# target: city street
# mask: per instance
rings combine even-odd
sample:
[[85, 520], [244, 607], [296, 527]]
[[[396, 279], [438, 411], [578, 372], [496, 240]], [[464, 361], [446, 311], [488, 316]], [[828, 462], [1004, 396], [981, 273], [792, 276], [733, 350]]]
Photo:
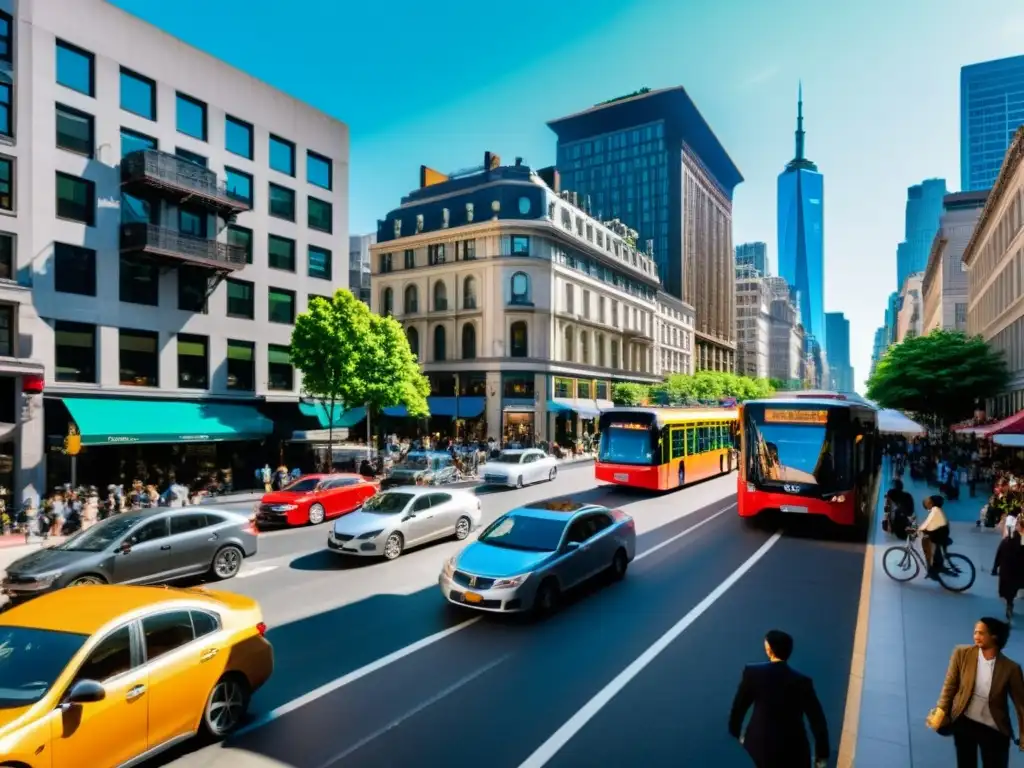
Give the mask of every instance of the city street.
[[624, 509], [637, 519], [638, 554], [624, 583], [590, 588], [545, 622], [464, 614], [446, 605], [435, 583], [442, 563], [462, 545], [452, 542], [413, 551], [392, 563], [340, 561], [324, 549], [326, 526], [267, 534], [261, 538], [261, 551], [226, 588], [256, 597], [262, 603], [278, 663], [273, 679], [252, 701], [253, 722], [226, 745], [186, 745], [155, 762], [177, 768], [236, 766], [386, 766], [407, 764], [460, 766], [747, 765], [747, 757], [726, 732], [729, 707], [744, 663], [763, 661], [763, 633], [772, 627], [788, 630], [797, 639], [793, 665], [813, 676], [829, 721], [835, 757], [845, 706], [863, 561], [863, 545], [823, 538], [820, 527], [795, 526], [776, 535], [747, 526], [735, 513], [735, 474], [670, 494], [653, 497], [595, 484], [591, 464], [563, 470], [557, 482], [514, 491], [484, 492], [484, 523], [525, 502], [566, 495]]

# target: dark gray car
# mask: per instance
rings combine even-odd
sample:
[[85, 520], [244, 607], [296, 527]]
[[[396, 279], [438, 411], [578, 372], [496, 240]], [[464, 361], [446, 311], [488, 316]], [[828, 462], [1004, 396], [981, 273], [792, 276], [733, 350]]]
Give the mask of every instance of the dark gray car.
[[98, 583], [149, 584], [208, 574], [214, 579], [229, 579], [237, 574], [244, 559], [257, 553], [257, 537], [248, 518], [231, 512], [194, 508], [148, 510], [115, 515], [73, 536], [61, 544], [36, 551], [13, 562], [1, 586], [13, 603], [64, 587]]

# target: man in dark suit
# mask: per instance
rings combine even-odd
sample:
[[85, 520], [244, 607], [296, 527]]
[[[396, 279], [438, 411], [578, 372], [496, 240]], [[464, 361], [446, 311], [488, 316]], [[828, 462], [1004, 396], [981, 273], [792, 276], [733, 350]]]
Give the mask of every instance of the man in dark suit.
[[[733, 702], [729, 723], [729, 733], [743, 744], [757, 768], [797, 768], [811, 765], [811, 751], [804, 723], [806, 717], [814, 738], [815, 768], [826, 768], [830, 750], [827, 722], [810, 678], [792, 669], [787, 662], [793, 652], [793, 638], [785, 632], [774, 630], [767, 632], [764, 644], [769, 663], [747, 665]], [[752, 707], [753, 711], [746, 733], [742, 735], [742, 726], [748, 710]]]

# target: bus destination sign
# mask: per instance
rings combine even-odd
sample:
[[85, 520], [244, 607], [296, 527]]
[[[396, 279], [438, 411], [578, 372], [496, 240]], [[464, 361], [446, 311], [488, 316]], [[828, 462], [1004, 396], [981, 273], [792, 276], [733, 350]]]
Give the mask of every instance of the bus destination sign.
[[825, 425], [828, 420], [828, 410], [780, 409], [765, 409], [765, 423], [788, 424], [802, 424]]
[[650, 425], [636, 423], [611, 423], [608, 428], [630, 430], [648, 430]]

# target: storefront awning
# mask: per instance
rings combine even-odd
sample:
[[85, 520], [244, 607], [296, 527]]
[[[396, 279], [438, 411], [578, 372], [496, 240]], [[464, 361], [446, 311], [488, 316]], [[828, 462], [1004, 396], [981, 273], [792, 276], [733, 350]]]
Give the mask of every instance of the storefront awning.
[[[362, 406], [346, 410], [340, 405], [336, 404], [333, 409], [333, 427], [346, 429], [353, 427], [365, 419], [366, 415], [365, 407]], [[319, 402], [308, 403], [300, 401], [299, 408], [301, 413], [306, 416], [317, 418], [322, 429], [329, 429], [332, 425], [328, 416], [329, 407]]]
[[877, 414], [879, 432], [886, 434], [898, 434], [908, 436], [922, 435], [928, 433], [925, 428], [902, 413], [893, 409], [880, 409]]
[[587, 419], [597, 418], [600, 414], [600, 409], [595, 400], [582, 399], [554, 398], [548, 401], [548, 410], [555, 413], [574, 412], [582, 418]]
[[132, 400], [108, 398], [64, 398], [63, 401], [79, 430], [82, 445], [153, 444], [188, 442], [212, 442], [236, 440], [259, 440], [273, 433], [273, 423], [251, 406], [182, 401]]
[[1024, 409], [1015, 414], [1000, 421], [983, 425], [954, 427], [954, 431], [962, 435], [972, 435], [979, 438], [990, 437], [999, 434], [1024, 434]]
[[[483, 414], [486, 404], [486, 398], [482, 396], [461, 396], [457, 398], [453, 396], [432, 396], [427, 398], [430, 415], [453, 418], [470, 419], [477, 418]], [[408, 414], [405, 405], [383, 408], [385, 415], [395, 417], [406, 417]]]

